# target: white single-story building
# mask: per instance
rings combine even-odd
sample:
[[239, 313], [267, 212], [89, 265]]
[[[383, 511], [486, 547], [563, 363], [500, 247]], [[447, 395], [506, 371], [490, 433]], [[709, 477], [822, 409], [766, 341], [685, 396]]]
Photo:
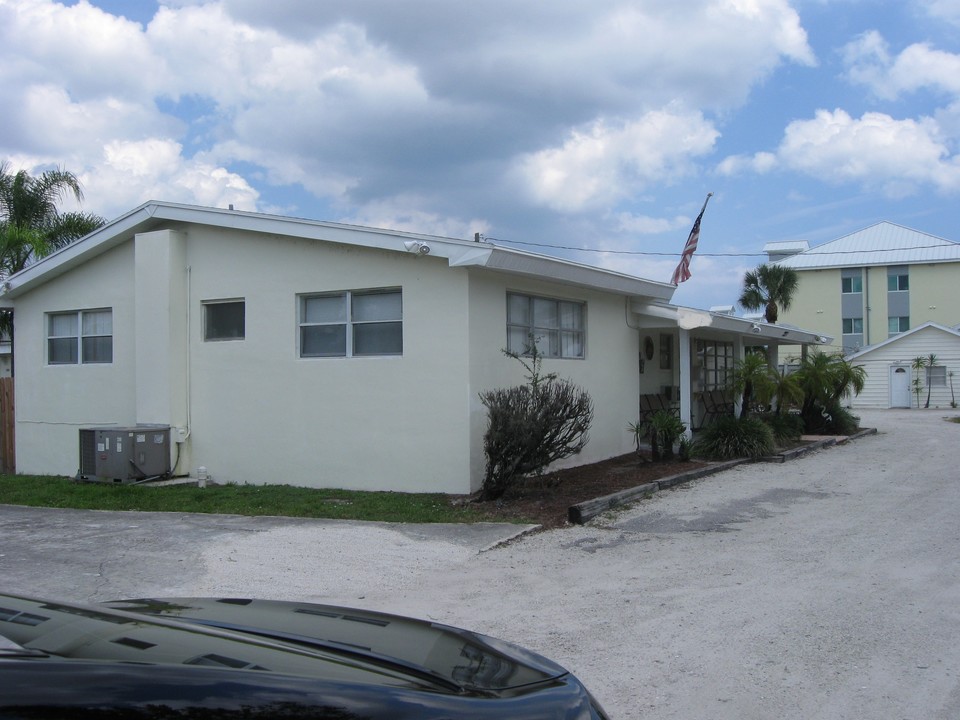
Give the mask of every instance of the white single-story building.
[[[867, 377], [863, 391], [851, 400], [851, 407], [877, 408], [922, 407], [926, 404], [929, 389], [929, 408], [951, 408], [951, 402], [955, 402], [954, 374], [960, 373], [960, 331], [932, 322], [928, 322], [874, 345], [869, 346], [847, 356], [847, 360], [866, 369]], [[936, 356], [936, 364], [919, 370], [913, 367], [916, 358], [927, 358], [932, 354]], [[919, 376], [920, 382], [919, 404], [915, 381]]]
[[689, 427], [697, 423], [699, 392], [722, 384], [745, 344], [817, 344], [831, 340], [805, 331], [670, 305], [675, 286], [482, 242], [151, 201], [8, 279], [2, 289], [15, 308], [16, 457], [18, 473], [73, 475], [78, 471], [78, 430], [169, 425], [172, 473], [195, 476], [201, 466], [218, 482], [280, 483], [314, 487], [467, 493], [478, 490], [484, 474], [483, 436], [487, 420], [479, 392], [524, 382], [524, 369], [501, 350], [521, 350], [533, 334], [545, 357], [543, 370], [571, 380], [591, 393], [595, 409], [589, 444], [571, 463], [592, 462], [630, 452], [634, 444], [626, 425], [637, 418], [639, 394], [669, 394]]

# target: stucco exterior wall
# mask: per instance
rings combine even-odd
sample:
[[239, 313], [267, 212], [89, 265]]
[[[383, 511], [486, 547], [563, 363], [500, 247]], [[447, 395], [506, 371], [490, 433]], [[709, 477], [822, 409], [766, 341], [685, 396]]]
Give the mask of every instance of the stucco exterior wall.
[[[204, 465], [215, 479], [355, 489], [386, 488], [402, 491], [468, 492], [469, 428], [463, 391], [467, 375], [467, 285], [465, 272], [448, 269], [445, 260], [308, 241], [260, 237], [207, 229], [191, 232], [190, 257], [191, 337], [191, 449], [194, 466]], [[339, 358], [299, 358], [297, 350], [297, 296], [301, 293], [402, 287], [403, 313], [403, 356]], [[241, 341], [203, 342], [201, 325], [202, 301], [242, 297], [246, 304], [246, 338]]]
[[[816, 270], [799, 270], [800, 283], [790, 311], [781, 312], [780, 321], [806, 328], [813, 328], [835, 338], [833, 349], [840, 350], [842, 345], [841, 274], [839, 267]], [[910, 328], [917, 327], [927, 322], [934, 322], [947, 326], [953, 326], [960, 322], [960, 304], [955, 300], [956, 288], [960, 282], [960, 263], [909, 264], [909, 306]], [[874, 345], [889, 339], [888, 319], [889, 315], [887, 280], [888, 266], [864, 267], [863, 290], [864, 346]]]
[[[136, 260], [132, 241], [18, 298], [18, 374], [18, 465], [20, 472], [72, 474], [78, 469], [78, 427], [160, 422], [187, 426], [179, 471], [192, 474], [203, 464], [216, 481], [448, 492], [469, 492], [469, 420], [467, 412], [467, 272], [448, 268], [445, 260], [319, 243], [192, 227], [182, 250], [171, 253], [155, 242], [139, 242], [155, 273], [151, 292], [134, 287]], [[400, 357], [298, 358], [297, 293], [402, 287], [404, 352]], [[44, 312], [99, 307], [113, 308], [114, 362], [106, 365], [48, 366], [45, 355]], [[203, 342], [202, 301], [240, 297], [246, 302], [246, 337], [238, 341]], [[190, 362], [179, 363], [177, 352], [186, 353]], [[179, 308], [190, 314], [178, 323]]]
[[[645, 379], [647, 383], [674, 384], [678, 354], [674, 349], [674, 370], [658, 371], [660, 333], [630, 327], [623, 296], [487, 270], [450, 267], [445, 258], [181, 223], [170, 229], [144, 233], [17, 297], [18, 468], [20, 472], [72, 475], [78, 468], [78, 428], [156, 423], [171, 425], [176, 474], [194, 476], [201, 465], [216, 482], [277, 483], [314, 487], [467, 493], [479, 489], [486, 465], [482, 447], [487, 413], [479, 399], [480, 391], [525, 382], [523, 366], [501, 353], [507, 342], [506, 298], [509, 291], [586, 303], [586, 358], [544, 360], [543, 370], [571, 380], [591, 393], [596, 414], [585, 452], [564, 464], [582, 464], [626, 453], [634, 448], [626, 425], [637, 418], [639, 338], [652, 333], [658, 348]], [[401, 287], [403, 307], [403, 354], [397, 357], [299, 358], [298, 296], [305, 294]], [[113, 362], [106, 365], [47, 365], [45, 312], [111, 307], [113, 314]], [[243, 339], [204, 341], [204, 302], [242, 299], [246, 307]]]
[[935, 264], [914, 265], [910, 267], [910, 300], [911, 326], [918, 326], [926, 322], [934, 322], [950, 327], [960, 324], [960, 291], [960, 263], [941, 263]]
[[[790, 324], [807, 329], [811, 329], [834, 338], [833, 347], [824, 349], [838, 350], [842, 344], [841, 282], [839, 269], [801, 271], [798, 289], [789, 310], [780, 312], [778, 322]], [[799, 354], [798, 348], [794, 354]]]
[[593, 462], [626, 453], [633, 449], [632, 440], [627, 431], [627, 423], [636, 420], [638, 410], [639, 378], [637, 364], [639, 348], [638, 331], [626, 325], [624, 297], [577, 289], [557, 284], [534, 282], [503, 274], [474, 272], [471, 276], [470, 293], [470, 365], [471, 475], [476, 488], [482, 480], [485, 467], [483, 437], [487, 422], [486, 409], [479, 400], [479, 392], [525, 383], [525, 371], [518, 361], [505, 356], [501, 351], [507, 344], [506, 315], [506, 295], [508, 291], [586, 303], [586, 350], [584, 359], [544, 359], [542, 368], [545, 373], [556, 372], [558, 376], [572, 381], [590, 393], [594, 406], [594, 418], [588, 443], [581, 454], [563, 461], [559, 467]]
[[[94, 425], [130, 425], [136, 422], [135, 392], [134, 337], [130, 331], [134, 323], [133, 291], [133, 243], [128, 243], [103, 254], [69, 274], [59, 277], [39, 290], [18, 298], [15, 306], [16, 398], [16, 447], [18, 472], [33, 474], [75, 475], [79, 465], [78, 428]], [[109, 364], [47, 365], [46, 312], [112, 308], [114, 333], [113, 362]]]

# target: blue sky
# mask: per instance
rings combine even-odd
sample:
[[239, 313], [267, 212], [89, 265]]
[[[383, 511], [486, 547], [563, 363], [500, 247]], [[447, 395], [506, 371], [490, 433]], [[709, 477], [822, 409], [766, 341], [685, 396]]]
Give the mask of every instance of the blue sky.
[[590, 0], [481, 0], [471, 3], [448, 0], [220, 0], [0, 1], [1, 159], [35, 173], [56, 165], [75, 171], [85, 185], [85, 209], [111, 219], [150, 199], [245, 209], [467, 238], [478, 232], [498, 242], [667, 282], [705, 195], [712, 191], [690, 280], [679, 286], [673, 301], [698, 307], [735, 303], [743, 273], [764, 259], [760, 250], [769, 241], [806, 240], [813, 246], [885, 220], [960, 242], [955, 210], [960, 193], [960, 0]]

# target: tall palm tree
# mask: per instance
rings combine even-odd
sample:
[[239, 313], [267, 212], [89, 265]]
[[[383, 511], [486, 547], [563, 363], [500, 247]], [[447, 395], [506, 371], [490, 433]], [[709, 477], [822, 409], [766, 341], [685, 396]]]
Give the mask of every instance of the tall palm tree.
[[[0, 278], [5, 278], [22, 270], [36, 260], [73, 242], [103, 225], [106, 220], [96, 215], [78, 212], [59, 212], [58, 205], [71, 194], [79, 203], [84, 198], [79, 180], [72, 172], [60, 169], [46, 171], [35, 177], [23, 169], [12, 174], [6, 161], [0, 165]], [[13, 310], [0, 310], [0, 331], [9, 335], [13, 344]]]
[[60, 169], [46, 171], [34, 178], [25, 169], [10, 174], [8, 163], [0, 163], [0, 273], [7, 276], [18, 272], [34, 261], [73, 242], [103, 225], [106, 220], [96, 215], [78, 212], [59, 212], [58, 205], [71, 194], [79, 203], [84, 199], [78, 178], [71, 172]]
[[789, 308], [799, 283], [799, 275], [794, 269], [780, 265], [763, 263], [754, 270], [745, 273], [743, 290], [738, 302], [746, 309], [752, 310], [764, 309], [765, 319], [767, 323], [776, 323], [780, 307], [785, 311]]
[[926, 363], [925, 367], [928, 368], [927, 373], [927, 396], [924, 408], [929, 408], [930, 404], [932, 386], [930, 380], [931, 371], [928, 369], [937, 365], [939, 359], [936, 354], [930, 353], [926, 358]]

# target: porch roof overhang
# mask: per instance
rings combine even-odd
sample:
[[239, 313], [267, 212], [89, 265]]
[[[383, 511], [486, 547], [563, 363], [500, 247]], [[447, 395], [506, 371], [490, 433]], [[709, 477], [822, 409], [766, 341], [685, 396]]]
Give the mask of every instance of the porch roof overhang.
[[762, 345], [820, 345], [832, 343], [832, 337], [786, 324], [774, 324], [715, 312], [680, 306], [636, 300], [631, 303], [630, 308], [639, 318], [643, 327], [666, 327], [673, 326], [683, 330], [695, 332], [698, 336], [718, 338], [741, 337], [745, 344]]
[[225, 209], [150, 201], [114, 220], [99, 229], [5, 280], [0, 288], [0, 296], [14, 298], [131, 239], [139, 233], [197, 225], [261, 233], [268, 236], [294, 237], [405, 253], [422, 254], [446, 259], [451, 268], [480, 268], [579, 287], [620, 294], [633, 298], [668, 302], [676, 289], [675, 285], [645, 279], [557, 258], [497, 246], [489, 241], [474, 241]]

